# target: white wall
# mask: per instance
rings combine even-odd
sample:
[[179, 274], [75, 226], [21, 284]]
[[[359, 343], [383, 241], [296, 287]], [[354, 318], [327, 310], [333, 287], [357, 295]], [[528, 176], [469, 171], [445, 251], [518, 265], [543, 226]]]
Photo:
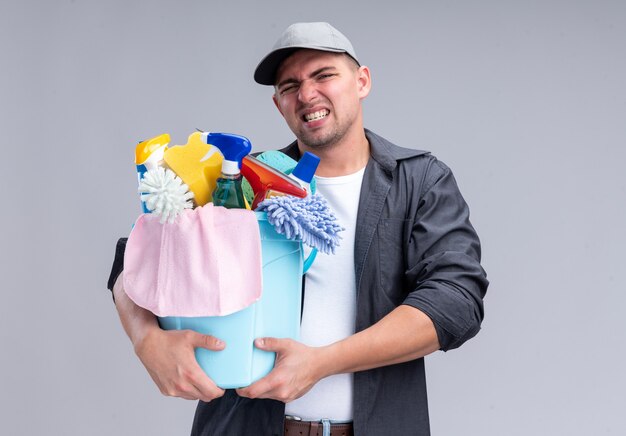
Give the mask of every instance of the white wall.
[[134, 143], [166, 131], [180, 144], [195, 127], [247, 135], [259, 150], [280, 147], [293, 139], [270, 100], [271, 89], [254, 84], [252, 70], [285, 27], [293, 21], [329, 21], [350, 37], [362, 62], [372, 69], [374, 88], [366, 103], [366, 126], [400, 145], [430, 150], [453, 168], [483, 242], [484, 264], [491, 281], [482, 333], [459, 350], [427, 358], [432, 431], [436, 435], [585, 435], [626, 433], [622, 410], [626, 381], [622, 371], [626, 336], [625, 298], [626, 184], [623, 168], [626, 162], [626, 5], [619, 1], [365, 1], [267, 2], [8, 1], [0, 3], [0, 100], [2, 203], [0, 218], [2, 297], [0, 308], [0, 432], [4, 434], [105, 435], [188, 434], [195, 404], [161, 396], [136, 357], [119, 323], [105, 285], [117, 237], [127, 234], [139, 211], [133, 162]]

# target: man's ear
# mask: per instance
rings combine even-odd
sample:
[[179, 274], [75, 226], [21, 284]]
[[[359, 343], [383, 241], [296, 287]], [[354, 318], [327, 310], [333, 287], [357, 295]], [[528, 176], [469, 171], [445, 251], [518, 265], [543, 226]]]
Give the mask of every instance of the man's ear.
[[358, 94], [360, 99], [364, 99], [369, 93], [371, 89], [371, 77], [369, 68], [366, 66], [360, 66], [357, 72], [357, 82], [358, 90], [357, 88]]
[[284, 117], [284, 115], [282, 111], [279, 103], [275, 93], [272, 95], [272, 99], [276, 107], [283, 117]]

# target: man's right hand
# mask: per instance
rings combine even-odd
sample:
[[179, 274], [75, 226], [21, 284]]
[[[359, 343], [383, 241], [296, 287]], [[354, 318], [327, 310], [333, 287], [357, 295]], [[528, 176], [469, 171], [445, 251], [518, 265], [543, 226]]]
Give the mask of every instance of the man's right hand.
[[203, 371], [197, 363], [193, 348], [200, 347], [215, 351], [224, 350], [224, 343], [216, 338], [189, 330], [177, 331], [165, 331], [160, 329], [152, 329], [135, 346], [135, 351], [163, 395], [185, 398], [189, 400], [200, 400], [208, 402], [223, 395], [225, 390], [219, 388]]
[[123, 274], [118, 277], [113, 290], [117, 309], [123, 326], [134, 346], [135, 352], [163, 395], [179, 397], [191, 400], [200, 400], [208, 402], [223, 395], [224, 390], [216, 386], [214, 382], [203, 372], [196, 360], [194, 352], [195, 348], [200, 347], [215, 351], [219, 351], [225, 348], [224, 342], [212, 336], [201, 334], [190, 330], [166, 331], [160, 328], [154, 314], [138, 306], [128, 297], [123, 289]]

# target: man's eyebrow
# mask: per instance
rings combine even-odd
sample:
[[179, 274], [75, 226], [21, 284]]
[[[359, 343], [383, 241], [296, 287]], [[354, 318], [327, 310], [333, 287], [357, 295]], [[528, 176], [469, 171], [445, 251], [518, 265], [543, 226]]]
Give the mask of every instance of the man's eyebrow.
[[[314, 71], [310, 74], [309, 75], [310, 78], [314, 77], [322, 73], [327, 71], [336, 70], [336, 67], [332, 66], [325, 66]], [[294, 78], [288, 78], [284, 80], [283, 80], [276, 85], [277, 89], [284, 85], [289, 84], [295, 83], [296, 84], [300, 82]]]
[[296, 79], [292, 78], [288, 78], [276, 84], [276, 88], [279, 88], [283, 86], [283, 85], [296, 83], [297, 85], [298, 81]]
[[336, 67], [332, 66], [326, 66], [312, 72], [309, 76], [310, 77], [314, 77], [320, 74], [329, 70], [336, 70]]

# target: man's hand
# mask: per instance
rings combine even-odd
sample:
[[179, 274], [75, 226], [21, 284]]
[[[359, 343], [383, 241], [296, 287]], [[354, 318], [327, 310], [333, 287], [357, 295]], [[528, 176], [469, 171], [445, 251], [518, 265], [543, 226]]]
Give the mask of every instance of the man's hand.
[[289, 402], [300, 397], [310, 390], [320, 379], [334, 374], [355, 372], [405, 362], [425, 356], [440, 348], [437, 335], [433, 323], [428, 316], [419, 310], [409, 306], [401, 305], [375, 324], [366, 329], [337, 342], [321, 347], [310, 347], [290, 339], [263, 338], [255, 340], [255, 345], [262, 350], [277, 352], [275, 367], [268, 375], [247, 387], [237, 390], [238, 395], [252, 398], [270, 398], [285, 402]]
[[290, 339], [268, 338], [260, 338], [255, 341], [256, 347], [262, 350], [276, 352], [276, 360], [274, 368], [268, 375], [249, 386], [237, 390], [238, 395], [250, 398], [268, 398], [277, 400], [287, 403], [300, 397], [310, 390], [319, 380], [325, 376], [317, 363], [321, 361], [317, 355], [320, 349], [311, 347]]
[[201, 334], [190, 330], [178, 331], [166, 331], [158, 329], [150, 331], [135, 347], [135, 351], [162, 394], [192, 400], [200, 400], [208, 402], [223, 395], [225, 390], [219, 388], [202, 370], [195, 359], [194, 348], [200, 347], [215, 351], [221, 351], [225, 346], [223, 342], [211, 336]]
[[138, 306], [128, 297], [123, 288], [123, 273], [117, 280], [113, 289], [116, 305], [121, 322], [134, 347], [135, 351], [159, 389], [164, 395], [180, 397], [192, 400], [210, 401], [223, 395], [224, 391], [216, 386], [212, 380], [203, 372], [196, 360], [194, 352], [195, 348], [200, 347], [215, 351], [225, 349], [225, 344], [216, 338], [188, 330], [180, 331], [165, 331], [160, 328], [154, 314]]

